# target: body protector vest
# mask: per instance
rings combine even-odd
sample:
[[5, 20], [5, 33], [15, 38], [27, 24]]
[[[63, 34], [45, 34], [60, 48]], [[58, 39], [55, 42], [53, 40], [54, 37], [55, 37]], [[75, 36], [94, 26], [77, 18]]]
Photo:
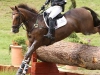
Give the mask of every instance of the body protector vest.
[[64, 12], [64, 8], [66, 7], [64, 7], [66, 3], [66, 0], [51, 0], [47, 0], [45, 4], [49, 4], [50, 2], [51, 1], [51, 6], [53, 6], [57, 5], [62, 7], [62, 12]]

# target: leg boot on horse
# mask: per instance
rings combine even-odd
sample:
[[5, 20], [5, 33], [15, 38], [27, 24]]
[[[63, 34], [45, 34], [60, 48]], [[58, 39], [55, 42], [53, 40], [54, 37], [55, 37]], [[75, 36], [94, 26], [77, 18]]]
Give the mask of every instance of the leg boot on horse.
[[49, 26], [48, 33], [45, 35], [44, 36], [52, 40], [54, 40], [55, 30], [55, 24], [53, 19], [51, 18], [49, 18]]

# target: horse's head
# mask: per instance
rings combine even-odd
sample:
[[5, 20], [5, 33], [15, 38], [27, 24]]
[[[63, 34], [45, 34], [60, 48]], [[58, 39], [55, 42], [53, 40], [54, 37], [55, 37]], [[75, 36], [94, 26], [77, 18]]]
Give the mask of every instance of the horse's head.
[[12, 11], [13, 11], [12, 14], [13, 21], [12, 24], [12, 32], [14, 33], [18, 33], [19, 32], [19, 28], [20, 28], [22, 22], [21, 13], [19, 9], [17, 8], [19, 7], [14, 6], [16, 7], [11, 7]]

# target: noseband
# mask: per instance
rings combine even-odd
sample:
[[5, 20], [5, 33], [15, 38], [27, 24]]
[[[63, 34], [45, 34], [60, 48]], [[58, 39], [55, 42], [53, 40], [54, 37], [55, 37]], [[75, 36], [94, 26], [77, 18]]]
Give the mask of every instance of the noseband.
[[21, 18], [21, 13], [19, 12], [20, 13], [15, 13], [12, 15], [19, 14], [18, 20], [19, 18], [19, 24], [11, 26], [13, 27], [11, 28], [19, 29], [23, 24]]
[[[47, 27], [41, 26], [38, 25], [38, 18], [39, 14], [32, 13], [37, 16], [36, 20], [34, 24], [30, 30], [31, 31], [27, 31], [27, 30], [28, 29], [24, 28], [23, 24], [24, 26], [22, 19], [21, 18], [21, 14], [23, 17], [23, 15], [20, 11], [19, 13], [15, 13], [15, 14], [19, 14], [19, 20], [20, 22], [19, 23], [21, 24], [13, 25], [12, 28], [18, 29], [22, 26], [23, 29], [29, 33], [31, 33], [32, 32], [34, 28], [38, 28], [43, 29], [41, 28], [46, 29], [47, 29]], [[27, 20], [23, 22], [26, 24], [30, 22], [30, 19]], [[33, 17], [32, 17], [31, 20], [35, 18]], [[41, 13], [40, 12], [40, 14], [41, 14]]]
[[[22, 12], [16, 13], [14, 14], [19, 14], [19, 23], [21, 24], [13, 25], [12, 28], [14, 28], [18, 29], [22, 26], [23, 29], [27, 31], [23, 26], [24, 25], [22, 19], [21, 18], [22, 13], [20, 13]], [[28, 20], [24, 22], [24, 23], [28, 23], [30, 20], [29, 18]], [[35, 17], [31, 18], [31, 20], [34, 19], [34, 18]], [[33, 26], [31, 30], [32, 32], [33, 28]], [[36, 13], [35, 15], [37, 15]]]

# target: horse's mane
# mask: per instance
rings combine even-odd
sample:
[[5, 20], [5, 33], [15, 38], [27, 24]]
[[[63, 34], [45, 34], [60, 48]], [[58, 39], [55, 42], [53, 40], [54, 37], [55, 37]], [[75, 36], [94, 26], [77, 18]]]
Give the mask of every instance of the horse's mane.
[[29, 7], [27, 4], [20, 4], [16, 7], [21, 8], [22, 8], [34, 13], [38, 13], [36, 9], [34, 8]]

